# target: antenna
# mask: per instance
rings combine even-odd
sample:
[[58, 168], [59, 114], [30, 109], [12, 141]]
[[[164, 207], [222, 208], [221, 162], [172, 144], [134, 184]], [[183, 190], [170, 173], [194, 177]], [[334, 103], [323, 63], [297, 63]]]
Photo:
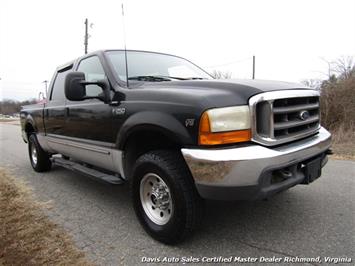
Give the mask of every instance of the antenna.
[[89, 39], [88, 30], [88, 20], [86, 17], [84, 24], [85, 24], [85, 28], [84, 43], [84, 53], [87, 54], [88, 46], [88, 37]]
[[92, 30], [94, 23], [90, 23], [90, 26], [89, 23], [89, 22], [87, 18], [86, 17], [84, 24], [85, 24], [85, 28], [84, 43], [84, 53], [87, 54], [88, 52], [88, 39], [92, 36], [89, 34], [88, 27], [90, 27]]
[[129, 87], [128, 72], [127, 54], [126, 43], [125, 25], [124, 16], [124, 9], [123, 2], [121, 6], [122, 10], [122, 17], [123, 29], [124, 45], [125, 60], [126, 76], [126, 80], [127, 88]]
[[252, 79], [255, 79], [255, 55], [253, 55], [253, 59], [252, 70]]

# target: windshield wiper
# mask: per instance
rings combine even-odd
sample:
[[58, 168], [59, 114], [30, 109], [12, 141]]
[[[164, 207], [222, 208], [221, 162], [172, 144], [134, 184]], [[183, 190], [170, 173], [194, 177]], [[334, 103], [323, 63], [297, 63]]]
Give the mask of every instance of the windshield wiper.
[[159, 75], [159, 77], [168, 78], [169, 79], [182, 80], [186, 80], [186, 78], [171, 76], [169, 76]]
[[203, 80], [206, 78], [198, 77], [188, 77], [190, 78], [185, 78], [185, 80]]
[[159, 75], [159, 77], [170, 78], [170, 79], [183, 80], [202, 80], [206, 78], [198, 77], [187, 77], [185, 78], [181, 77], [167, 76]]
[[143, 75], [141, 76], [133, 76], [128, 78], [128, 80], [132, 80], [145, 81], [171, 81], [171, 78], [162, 76], [145, 75], [145, 76]]
[[158, 81], [156, 82], [163, 81], [182, 80], [202, 80], [205, 78], [197, 77], [190, 77], [186, 78], [170, 76], [158, 75], [143, 75], [139, 76], [133, 76], [128, 78], [128, 80], [148, 81]]

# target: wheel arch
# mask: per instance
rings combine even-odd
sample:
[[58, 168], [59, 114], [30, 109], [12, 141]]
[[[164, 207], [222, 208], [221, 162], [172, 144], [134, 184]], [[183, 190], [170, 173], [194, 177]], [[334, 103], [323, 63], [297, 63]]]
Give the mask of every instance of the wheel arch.
[[37, 127], [36, 127], [34, 119], [29, 115], [26, 118], [25, 123], [24, 130], [28, 138], [32, 133], [36, 133], [37, 131]]
[[164, 113], [155, 111], [144, 111], [133, 115], [126, 120], [122, 126], [117, 137], [116, 144], [119, 150], [123, 150], [127, 140], [130, 136], [138, 131], [154, 131], [158, 132], [175, 141], [182, 144], [192, 144], [193, 141], [189, 133], [182, 123], [173, 116], [169, 114]]
[[116, 146], [122, 151], [122, 164], [125, 178], [130, 178], [135, 160], [141, 155], [149, 151], [159, 149], [170, 149], [179, 150], [186, 145], [187, 145], [193, 142], [188, 132], [179, 121], [170, 115], [157, 112], [143, 112], [129, 118], [121, 128], [120, 133], [117, 138]]

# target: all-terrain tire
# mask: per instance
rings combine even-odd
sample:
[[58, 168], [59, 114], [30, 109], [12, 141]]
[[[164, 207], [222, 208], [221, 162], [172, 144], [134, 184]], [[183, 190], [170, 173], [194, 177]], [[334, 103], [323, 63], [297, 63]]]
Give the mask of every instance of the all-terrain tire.
[[[166, 244], [174, 244], [182, 241], [193, 233], [194, 229], [200, 224], [202, 218], [203, 208], [203, 201], [200, 197], [197, 191], [189, 170], [182, 156], [179, 152], [167, 150], [156, 150], [144, 154], [137, 159], [134, 167], [131, 182], [131, 194], [135, 211], [137, 216], [145, 231], [155, 239]], [[158, 198], [164, 198], [164, 205], [158, 208], [159, 203], [154, 205], [154, 196], [156, 203]], [[157, 197], [153, 195], [155, 191], [163, 191], [163, 197]], [[154, 186], [160, 186], [158, 190], [154, 190]], [[166, 203], [170, 196], [171, 204]], [[151, 193], [149, 187], [153, 187]], [[165, 206], [165, 210], [160, 208]], [[160, 218], [156, 213], [160, 214]]]
[[42, 149], [39, 143], [35, 134], [31, 134], [29, 137], [28, 148], [31, 165], [36, 172], [45, 172], [50, 170], [52, 165], [49, 154]]

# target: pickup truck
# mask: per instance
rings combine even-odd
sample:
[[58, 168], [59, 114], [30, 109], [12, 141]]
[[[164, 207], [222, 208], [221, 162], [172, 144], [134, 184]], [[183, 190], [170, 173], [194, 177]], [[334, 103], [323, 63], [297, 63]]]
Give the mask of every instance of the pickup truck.
[[192, 233], [202, 219], [204, 200], [249, 200], [264, 199], [299, 184], [308, 184], [318, 178], [330, 152], [331, 134], [320, 125], [319, 92], [300, 84], [283, 82], [255, 80], [216, 80], [202, 69], [184, 58], [161, 53], [131, 50], [101, 50], [81, 57], [58, 68], [55, 72], [49, 88], [49, 95], [46, 101], [36, 105], [24, 106], [20, 115], [23, 139], [28, 145], [29, 157], [33, 169], [38, 172], [48, 171], [55, 164], [111, 184], [126, 184], [130, 189], [134, 208], [138, 219], [147, 233], [161, 242], [171, 244], [181, 241]]

